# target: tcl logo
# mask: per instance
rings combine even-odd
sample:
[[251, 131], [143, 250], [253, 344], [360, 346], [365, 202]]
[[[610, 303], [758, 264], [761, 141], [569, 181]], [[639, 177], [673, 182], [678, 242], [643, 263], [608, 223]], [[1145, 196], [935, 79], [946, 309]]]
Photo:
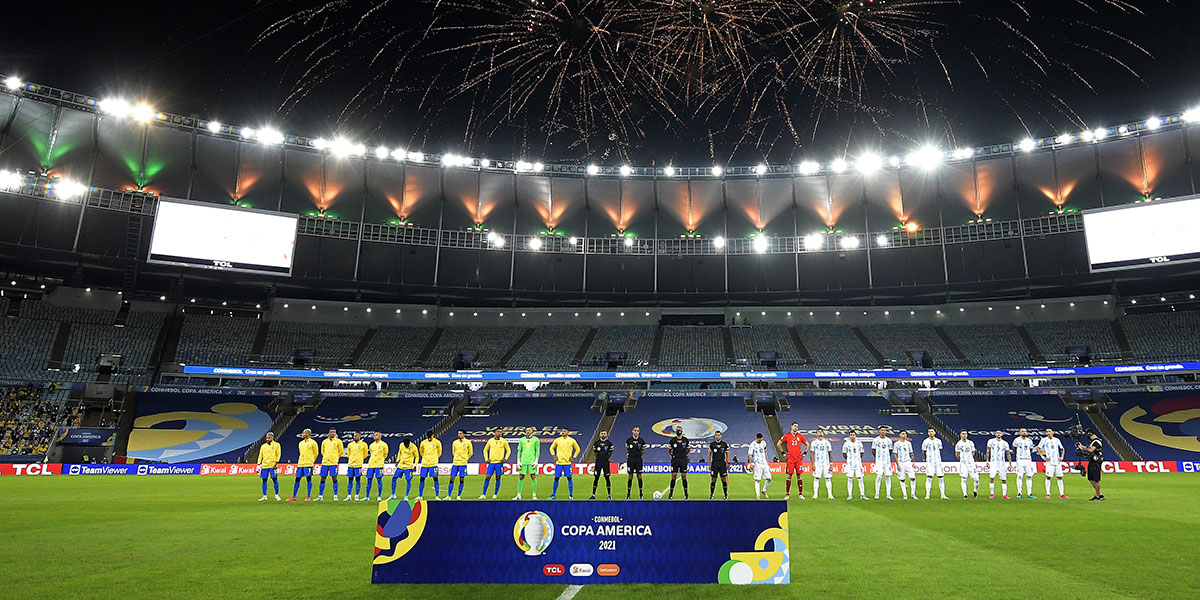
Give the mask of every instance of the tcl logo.
[[16, 463], [0, 465], [0, 474], [5, 475], [52, 475], [61, 473], [61, 464], [55, 464], [31, 463], [27, 464]]
[[217, 267], [230, 268], [233, 266], [231, 262], [222, 260], [213, 260], [213, 264]]
[[570, 568], [570, 575], [578, 577], [587, 577], [593, 575], [594, 569], [591, 564], [578, 563], [576, 564], [572, 564]]
[[615, 576], [620, 573], [620, 569], [618, 565], [614, 564], [599, 564], [596, 571], [599, 576]]
[[560, 564], [548, 564], [543, 567], [543, 571], [544, 575], [549, 576], [560, 576], [565, 574], [565, 569], [564, 565]]

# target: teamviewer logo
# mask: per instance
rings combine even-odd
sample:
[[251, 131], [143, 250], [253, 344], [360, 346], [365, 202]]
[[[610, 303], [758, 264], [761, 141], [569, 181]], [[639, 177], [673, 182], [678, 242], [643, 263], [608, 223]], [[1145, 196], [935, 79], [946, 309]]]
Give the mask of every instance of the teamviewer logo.
[[1190, 461], [1181, 461], [1182, 472], [1189, 473], [1196, 473], [1200, 472], [1200, 462]]
[[81, 471], [80, 465], [74, 464], [69, 467], [69, 475], [79, 475]]
[[146, 475], [149, 473], [149, 469], [148, 465], [138, 465], [137, 471], [137, 475]]

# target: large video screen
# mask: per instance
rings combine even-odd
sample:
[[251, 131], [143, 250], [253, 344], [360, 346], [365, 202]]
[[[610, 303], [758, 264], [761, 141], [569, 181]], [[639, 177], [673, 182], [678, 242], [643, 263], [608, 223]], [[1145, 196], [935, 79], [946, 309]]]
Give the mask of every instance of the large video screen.
[[1090, 270], [1096, 272], [1193, 261], [1200, 260], [1200, 194], [1145, 203], [1083, 211], [1083, 219]]
[[162, 199], [159, 203], [155, 219], [148, 260], [152, 262], [280, 275], [291, 275], [298, 217], [294, 215], [192, 202]]

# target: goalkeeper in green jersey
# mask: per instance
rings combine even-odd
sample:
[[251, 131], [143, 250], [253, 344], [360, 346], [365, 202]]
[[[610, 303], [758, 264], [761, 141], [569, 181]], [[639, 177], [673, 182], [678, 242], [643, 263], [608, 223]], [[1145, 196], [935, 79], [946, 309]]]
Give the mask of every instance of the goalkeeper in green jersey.
[[534, 433], [534, 427], [526, 427], [524, 436], [519, 439], [517, 452], [519, 475], [518, 492], [514, 500], [522, 499], [521, 493], [524, 485], [524, 480], [527, 474], [531, 480], [532, 492], [532, 499], [537, 501], [536, 490], [536, 477], [540, 452], [540, 439]]

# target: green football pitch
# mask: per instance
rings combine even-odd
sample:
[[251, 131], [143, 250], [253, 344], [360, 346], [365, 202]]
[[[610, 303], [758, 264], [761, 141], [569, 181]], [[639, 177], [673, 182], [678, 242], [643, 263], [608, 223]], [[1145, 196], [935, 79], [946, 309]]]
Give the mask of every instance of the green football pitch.
[[[0, 550], [6, 572], [0, 595], [6, 598], [353, 598], [357, 597], [557, 599], [566, 585], [370, 585], [375, 503], [259, 502], [259, 479], [247, 476], [213, 477], [176, 476], [10, 477], [0, 481]], [[946, 477], [949, 501], [846, 501], [844, 478], [834, 479], [835, 500], [790, 500], [791, 585], [746, 587], [737, 590], [740, 598], [945, 597], [1200, 598], [1200, 479], [1183, 474], [1105, 476], [1106, 502], [1087, 502], [1092, 490], [1078, 474], [1067, 477], [1069, 500], [961, 500], [957, 475]], [[728, 598], [732, 588], [718, 585], [590, 585], [574, 591], [577, 599], [666, 596], [693, 599]], [[753, 497], [750, 479], [734, 476], [730, 494], [740, 499]], [[478, 497], [483, 478], [469, 478], [464, 498]], [[707, 478], [692, 478], [693, 498], [707, 495]], [[577, 480], [577, 499], [590, 493], [590, 477]], [[666, 476], [647, 476], [647, 490], [665, 486]], [[515, 491], [515, 478], [506, 478], [503, 491], [509, 499]], [[550, 478], [541, 478], [539, 491], [548, 496]], [[777, 478], [772, 497], [782, 496], [782, 480]], [[470, 564], [470, 548], [461, 548], [464, 564]], [[868, 495], [873, 495], [873, 479], [868, 477]], [[285, 497], [292, 479], [283, 478]], [[1044, 491], [1040, 475], [1034, 491]]]

